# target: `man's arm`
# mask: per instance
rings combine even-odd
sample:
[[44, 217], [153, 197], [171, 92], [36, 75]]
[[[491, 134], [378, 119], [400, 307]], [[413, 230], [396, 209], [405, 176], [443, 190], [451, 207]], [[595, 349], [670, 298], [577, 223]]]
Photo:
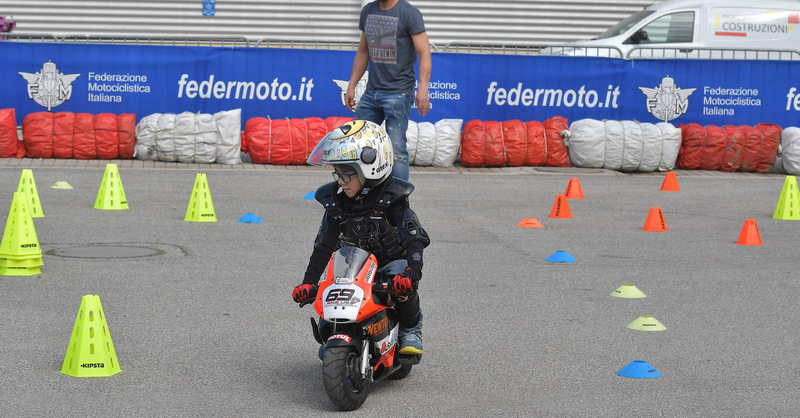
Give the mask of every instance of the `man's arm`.
[[349, 109], [354, 111], [356, 106], [355, 95], [355, 87], [367, 70], [369, 61], [369, 53], [366, 35], [362, 32], [359, 46], [354, 59], [351, 75], [345, 97], [345, 104]]
[[[431, 108], [428, 92], [428, 85], [430, 80], [432, 65], [428, 34], [424, 31], [419, 33], [412, 35], [412, 40], [417, 54], [419, 58], [419, 84], [415, 100], [419, 115], [425, 116]], [[352, 78], [351, 83], [352, 86]]]

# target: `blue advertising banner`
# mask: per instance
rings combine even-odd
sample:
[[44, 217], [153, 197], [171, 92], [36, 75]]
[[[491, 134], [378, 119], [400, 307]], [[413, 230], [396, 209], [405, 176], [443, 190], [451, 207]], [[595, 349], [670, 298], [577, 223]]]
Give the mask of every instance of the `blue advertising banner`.
[[[243, 123], [251, 117], [292, 118], [347, 116], [352, 114], [342, 103], [352, 65], [353, 51], [256, 48], [226, 48], [132, 45], [108, 45], [0, 42], [0, 108], [14, 107], [20, 121], [29, 113], [44, 111], [135, 113], [138, 119], [152, 113], [213, 112], [241, 108]], [[414, 121], [436, 121], [446, 118], [494, 120], [542, 120], [561, 115], [572, 121], [584, 118], [706, 124], [741, 124], [772, 123], [784, 126], [796, 126], [800, 108], [800, 63], [777, 61], [670, 60], [626, 60], [599, 58], [433, 53], [433, 75], [429, 87], [433, 109], [425, 118], [412, 111]]]

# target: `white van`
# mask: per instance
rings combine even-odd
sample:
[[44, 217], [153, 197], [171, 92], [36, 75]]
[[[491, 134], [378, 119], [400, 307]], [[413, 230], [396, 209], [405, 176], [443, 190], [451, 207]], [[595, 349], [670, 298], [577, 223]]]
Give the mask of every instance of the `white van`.
[[598, 56], [621, 58], [701, 58], [768, 59], [795, 60], [800, 59], [800, 0], [712, 0], [708, 1], [692, 0], [667, 0], [647, 7], [623, 20], [594, 39], [574, 42], [567, 45], [545, 48], [540, 53], [546, 55]]

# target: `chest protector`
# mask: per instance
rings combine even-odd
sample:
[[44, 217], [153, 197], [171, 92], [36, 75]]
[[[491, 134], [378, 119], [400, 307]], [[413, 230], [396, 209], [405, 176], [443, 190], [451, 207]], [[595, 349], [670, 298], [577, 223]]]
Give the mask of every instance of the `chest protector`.
[[[389, 210], [392, 205], [404, 205], [408, 196], [413, 190], [413, 186], [408, 183], [396, 180], [372, 204], [365, 207], [355, 205], [344, 207], [330, 194], [322, 199], [318, 198], [333, 219], [338, 225], [339, 234], [337, 248], [345, 246], [355, 246], [370, 252], [376, 256], [380, 265], [406, 256], [406, 251], [404, 247], [404, 236], [399, 229], [405, 224], [401, 218], [392, 222], [388, 217]], [[402, 217], [406, 210], [401, 209], [393, 211]]]

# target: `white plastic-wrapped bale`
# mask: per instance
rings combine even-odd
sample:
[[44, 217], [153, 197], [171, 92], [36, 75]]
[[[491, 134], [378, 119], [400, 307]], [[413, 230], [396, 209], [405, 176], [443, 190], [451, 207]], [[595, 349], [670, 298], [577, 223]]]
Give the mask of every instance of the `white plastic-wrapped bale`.
[[605, 163], [605, 122], [593, 119], [582, 119], [572, 123], [569, 130], [568, 141], [568, 145], [569, 159], [571, 164], [576, 167], [591, 168], [603, 168]]
[[[195, 145], [196, 141], [195, 136], [195, 114], [190, 112], [184, 112], [175, 116], [175, 120], [171, 134], [171, 139], [174, 149], [175, 160], [182, 163], [191, 163], [195, 162], [194, 153], [195, 155]], [[163, 142], [168, 144], [168, 141]]]
[[143, 117], [136, 126], [135, 158], [147, 161], [157, 161], [158, 158], [155, 147], [156, 143], [156, 136], [157, 122], [161, 115], [160, 113], [155, 113]]
[[662, 172], [674, 169], [682, 141], [682, 134], [681, 129], [667, 122], [660, 122], [656, 124], [661, 132], [662, 143], [661, 158], [657, 170]]
[[[208, 164], [216, 162], [217, 156], [217, 149], [219, 141], [219, 132], [216, 121], [213, 115], [205, 113], [196, 115], [195, 120], [195, 141], [193, 153], [194, 162], [199, 163], [206, 163]], [[187, 156], [190, 158], [193, 156]]]
[[420, 166], [431, 166], [434, 160], [437, 147], [437, 132], [433, 123], [429, 122], [417, 122], [418, 138], [415, 161], [415, 165]]
[[443, 119], [435, 123], [410, 121], [406, 133], [407, 149], [409, 156], [409, 165], [420, 166], [451, 167], [457, 158], [460, 147], [462, 119]]
[[173, 162], [177, 161], [177, 157], [175, 153], [175, 145], [174, 130], [176, 115], [171, 113], [169, 114], [160, 114], [156, 127], [156, 142], [155, 149], [158, 157], [158, 161]]
[[778, 156], [776, 160], [774, 171], [780, 173], [784, 173], [792, 175], [796, 175], [800, 174], [800, 128], [796, 127], [787, 127], [782, 130]]
[[583, 119], [572, 123], [568, 140], [570, 160], [573, 166], [591, 168], [602, 168], [630, 172], [636, 171], [647, 172], [658, 170], [666, 171], [673, 168], [681, 141], [680, 130], [667, 123], [652, 124], [633, 121], [624, 121]]
[[189, 163], [208, 163], [237, 164], [241, 163], [241, 108], [214, 114], [185, 112], [178, 114], [153, 114], [143, 117], [136, 127], [137, 136], [136, 149], [136, 157], [143, 160], [163, 161]]
[[216, 162], [222, 164], [241, 164], [241, 109], [234, 109], [227, 111], [221, 111], [214, 114], [215, 119], [219, 135], [219, 141], [216, 150]]
[[451, 167], [457, 159], [460, 147], [461, 135], [461, 128], [463, 123], [463, 119], [442, 119], [434, 124], [437, 137], [435, 157], [432, 165], [435, 167]]

